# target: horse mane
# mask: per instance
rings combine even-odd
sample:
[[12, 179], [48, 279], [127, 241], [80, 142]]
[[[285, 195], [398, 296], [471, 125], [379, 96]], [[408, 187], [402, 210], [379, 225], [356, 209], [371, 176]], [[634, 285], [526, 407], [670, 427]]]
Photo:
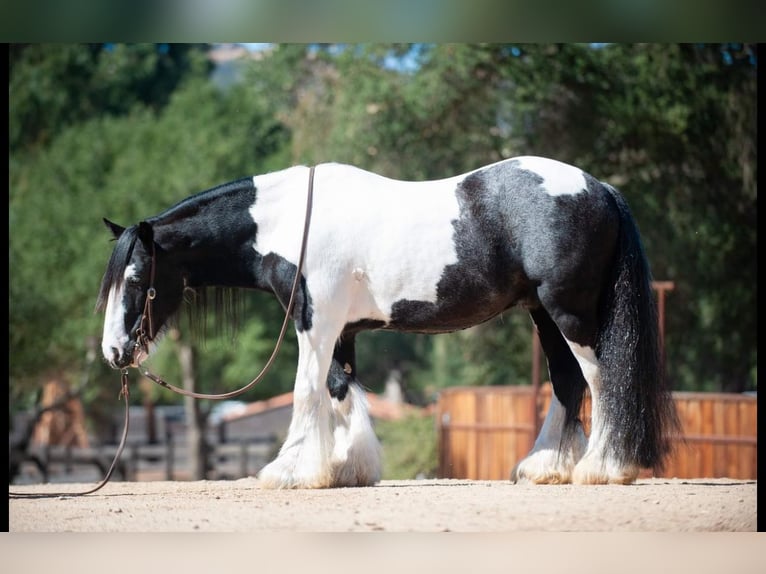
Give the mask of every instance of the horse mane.
[[105, 310], [106, 305], [110, 291], [113, 286], [117, 288], [121, 286], [124, 279], [125, 270], [132, 255], [137, 238], [138, 225], [134, 225], [124, 230], [117, 239], [102, 280], [95, 308], [96, 312], [100, 312]]
[[[209, 326], [211, 315], [208, 311], [212, 309], [213, 332], [217, 334], [227, 334], [233, 339], [239, 330], [241, 318], [244, 306], [240, 289], [217, 287], [206, 287], [194, 288], [186, 287], [184, 294], [184, 303], [189, 329], [194, 342], [204, 342]], [[178, 312], [171, 320], [177, 321], [179, 317]]]

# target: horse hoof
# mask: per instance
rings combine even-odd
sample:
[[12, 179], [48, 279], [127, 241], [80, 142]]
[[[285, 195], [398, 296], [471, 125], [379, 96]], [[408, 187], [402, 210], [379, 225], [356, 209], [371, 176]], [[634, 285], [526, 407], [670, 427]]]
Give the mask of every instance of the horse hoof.
[[586, 455], [575, 467], [572, 474], [572, 482], [575, 484], [588, 484], [592, 485], [615, 484], [628, 485], [634, 483], [639, 473], [639, 467], [620, 465], [597, 457], [593, 455]]
[[562, 464], [559, 460], [556, 452], [549, 450], [541, 450], [531, 454], [517, 464], [512, 470], [510, 479], [512, 483], [545, 484], [566, 484], [570, 482], [571, 465]]

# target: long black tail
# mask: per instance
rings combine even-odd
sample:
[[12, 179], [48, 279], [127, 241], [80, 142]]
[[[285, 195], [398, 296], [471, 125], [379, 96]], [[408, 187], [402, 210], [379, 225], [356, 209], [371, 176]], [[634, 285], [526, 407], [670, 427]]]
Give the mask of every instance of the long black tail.
[[667, 388], [659, 343], [657, 311], [651, 285], [650, 270], [638, 229], [626, 202], [620, 193], [609, 185], [603, 184], [610, 190], [619, 211], [620, 223], [619, 242], [610, 286], [602, 302], [600, 327], [595, 352], [600, 364], [601, 382], [600, 406], [608, 432], [608, 453], [621, 463], [660, 470], [672, 446], [671, 437], [677, 433], [680, 426], [671, 394]]

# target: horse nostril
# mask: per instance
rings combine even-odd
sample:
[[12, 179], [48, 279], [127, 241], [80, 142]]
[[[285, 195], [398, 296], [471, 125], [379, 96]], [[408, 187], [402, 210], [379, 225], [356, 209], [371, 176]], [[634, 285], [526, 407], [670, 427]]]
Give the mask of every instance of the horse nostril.
[[120, 362], [120, 352], [117, 348], [113, 347], [110, 348], [111, 352], [111, 358], [110, 363], [114, 366], [118, 366]]

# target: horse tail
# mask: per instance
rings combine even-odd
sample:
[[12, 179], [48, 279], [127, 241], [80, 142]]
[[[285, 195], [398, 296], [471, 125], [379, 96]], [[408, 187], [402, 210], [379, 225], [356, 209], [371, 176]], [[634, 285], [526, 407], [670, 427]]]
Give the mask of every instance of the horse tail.
[[600, 365], [601, 381], [599, 402], [605, 426], [609, 430], [607, 453], [621, 464], [632, 465], [660, 470], [672, 448], [671, 438], [680, 428], [673, 400], [666, 382], [658, 332], [658, 320], [649, 265], [636, 223], [625, 200], [619, 192], [608, 184], [604, 184], [615, 201], [619, 214], [619, 231], [618, 242], [611, 278], [602, 300], [600, 329], [597, 337], [595, 353]]

